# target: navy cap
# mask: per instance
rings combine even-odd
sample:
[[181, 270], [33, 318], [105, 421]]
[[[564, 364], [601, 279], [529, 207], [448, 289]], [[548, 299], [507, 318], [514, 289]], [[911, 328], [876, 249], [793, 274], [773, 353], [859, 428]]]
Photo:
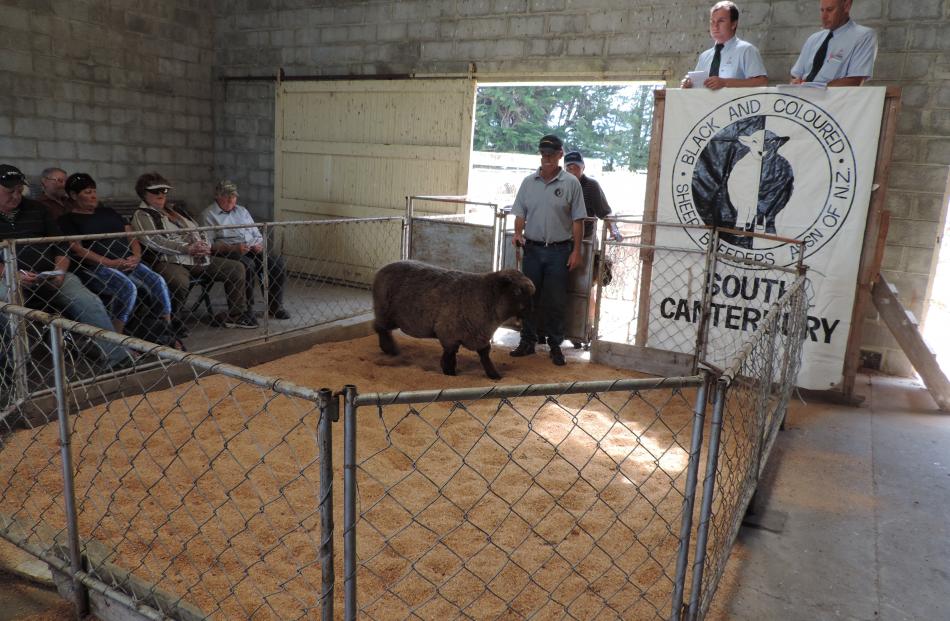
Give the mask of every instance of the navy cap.
[[26, 185], [26, 177], [19, 169], [11, 165], [5, 164], [0, 164], [0, 185], [8, 189], [12, 189], [20, 185]]
[[67, 179], [65, 183], [65, 189], [68, 194], [77, 193], [77, 194], [88, 188], [97, 188], [96, 184], [94, 180], [89, 174], [80, 172], [71, 174]]
[[573, 163], [583, 165], [584, 163], [584, 159], [579, 151], [571, 151], [566, 153], [563, 160], [565, 165]]
[[552, 134], [543, 136], [539, 142], [539, 151], [544, 152], [553, 152], [560, 151], [564, 145], [558, 136]]

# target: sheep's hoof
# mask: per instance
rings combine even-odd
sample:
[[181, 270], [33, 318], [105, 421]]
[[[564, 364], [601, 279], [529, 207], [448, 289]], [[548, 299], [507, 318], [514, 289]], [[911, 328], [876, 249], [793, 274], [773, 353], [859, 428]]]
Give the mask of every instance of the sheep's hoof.
[[448, 376], [456, 376], [456, 373], [457, 374], [455, 369], [444, 369], [443, 367], [443, 374], [444, 374]]
[[501, 375], [497, 373], [488, 373], [486, 374], [488, 378], [494, 380], [498, 380], [503, 379]]

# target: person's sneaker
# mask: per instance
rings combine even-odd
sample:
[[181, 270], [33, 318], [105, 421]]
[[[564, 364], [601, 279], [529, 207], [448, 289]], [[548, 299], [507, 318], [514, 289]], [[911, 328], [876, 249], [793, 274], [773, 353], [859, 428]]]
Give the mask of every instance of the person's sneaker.
[[283, 307], [279, 307], [270, 311], [270, 316], [276, 319], [281, 320], [285, 320], [290, 319], [290, 315]]
[[509, 353], [510, 356], [515, 357], [521, 357], [534, 354], [535, 352], [535, 344], [528, 341], [521, 340], [516, 348]]
[[230, 317], [224, 320], [224, 327], [230, 328], [251, 329], [257, 328], [259, 324], [254, 316], [248, 313], [236, 318]]
[[564, 366], [566, 364], [564, 356], [559, 346], [553, 345], [550, 348], [550, 356], [554, 365], [560, 366]]

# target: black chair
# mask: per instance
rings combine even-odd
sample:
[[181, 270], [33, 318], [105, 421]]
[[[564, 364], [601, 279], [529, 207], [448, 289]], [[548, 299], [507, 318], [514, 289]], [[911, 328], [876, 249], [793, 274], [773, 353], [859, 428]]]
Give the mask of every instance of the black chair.
[[199, 297], [187, 310], [188, 314], [193, 314], [203, 302], [208, 315], [214, 316], [213, 308], [210, 296], [210, 290], [215, 282], [210, 274], [203, 273], [197, 276], [192, 276], [189, 281], [189, 287], [187, 297], [191, 295], [191, 291], [198, 286], [199, 290]]

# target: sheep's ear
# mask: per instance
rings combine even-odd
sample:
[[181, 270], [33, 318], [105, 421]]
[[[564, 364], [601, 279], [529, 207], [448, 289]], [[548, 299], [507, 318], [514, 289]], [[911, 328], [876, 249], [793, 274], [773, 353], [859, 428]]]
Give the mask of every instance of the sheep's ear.
[[774, 139], [775, 149], [777, 149], [784, 145], [788, 141], [790, 137], [786, 136], [779, 136]]

